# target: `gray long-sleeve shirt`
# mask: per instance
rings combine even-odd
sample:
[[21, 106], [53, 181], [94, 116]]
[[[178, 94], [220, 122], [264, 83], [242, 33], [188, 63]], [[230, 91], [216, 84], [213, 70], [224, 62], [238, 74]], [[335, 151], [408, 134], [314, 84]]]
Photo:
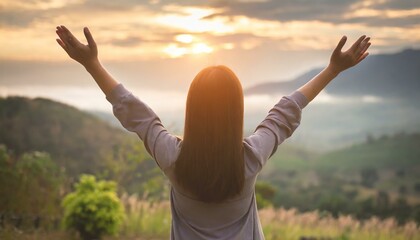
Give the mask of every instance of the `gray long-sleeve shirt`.
[[301, 93], [297, 91], [288, 96], [282, 98], [269, 112], [266, 118], [259, 124], [254, 133], [243, 140], [244, 148], [245, 174], [245, 185], [241, 194], [222, 203], [207, 203], [197, 200], [190, 194], [179, 186], [174, 175], [174, 166], [182, 146], [182, 140], [168, 132], [152, 109], [119, 84], [105, 97], [112, 104], [114, 114], [126, 129], [136, 133], [143, 141], [147, 150], [155, 160], [161, 169], [171, 182], [171, 192], [170, 196], [172, 217], [171, 234], [171, 239], [193, 240], [198, 239], [227, 239], [231, 240], [236, 239], [244, 240], [249, 239], [265, 239], [258, 216], [255, 193], [255, 184], [257, 176], [271, 155], [277, 150], [277, 146], [290, 136], [300, 123], [302, 109], [308, 104], [307, 98]]

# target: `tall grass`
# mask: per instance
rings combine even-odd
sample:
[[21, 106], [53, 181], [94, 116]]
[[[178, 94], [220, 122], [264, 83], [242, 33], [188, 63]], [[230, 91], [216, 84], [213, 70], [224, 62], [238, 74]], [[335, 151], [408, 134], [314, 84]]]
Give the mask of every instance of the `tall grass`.
[[[420, 229], [415, 222], [408, 222], [404, 225], [399, 226], [394, 218], [390, 218], [382, 220], [376, 217], [373, 217], [365, 221], [360, 221], [350, 216], [343, 215], [335, 218], [328, 214], [316, 211], [300, 213], [295, 209], [281, 209], [266, 208], [259, 211], [259, 215], [263, 228], [264, 233], [267, 240], [294, 240], [305, 239], [352, 240], [420, 240]], [[135, 195], [123, 195], [121, 199], [126, 208], [126, 217], [121, 233], [116, 237], [107, 237], [106, 240], [128, 239], [132, 240], [149, 239], [157, 240], [164, 239], [169, 239], [171, 221], [170, 204], [168, 201], [158, 202], [152, 202], [139, 198]], [[24, 233], [16, 230], [0, 228], [0, 239], [43, 239], [47, 240], [54, 239], [78, 239], [73, 236], [59, 231], [54, 232], [42, 231]]]
[[279, 209], [267, 208], [259, 211], [260, 218], [266, 238], [273, 240], [280, 239], [285, 240], [298, 239], [302, 237], [321, 239], [333, 239], [344, 240], [353, 239], [380, 240], [416, 240], [420, 239], [420, 230], [415, 222], [409, 222], [402, 226], [398, 226], [396, 220], [392, 218], [381, 220], [377, 217], [373, 217], [365, 221], [360, 221], [348, 215], [342, 215], [337, 218], [335, 218], [330, 215], [316, 211], [300, 213], [295, 209]]
[[[409, 222], [399, 227], [394, 217], [382, 220], [376, 217], [373, 217], [365, 221], [360, 221], [350, 216], [343, 215], [336, 218], [328, 214], [316, 211], [300, 213], [295, 209], [281, 209], [266, 208], [259, 211], [259, 215], [263, 228], [264, 233], [267, 240], [297, 240], [303, 237], [318, 239], [351, 240], [351, 239], [376, 240], [420, 240], [420, 229], [415, 222]], [[170, 233], [171, 215], [169, 202], [151, 202], [137, 198], [135, 195], [131, 196], [123, 195], [122, 200], [127, 210], [127, 218], [122, 232], [122, 236], [131, 237], [138, 236], [161, 239], [168, 239]]]
[[125, 194], [121, 198], [126, 210], [126, 219], [122, 229], [122, 235], [126, 237], [133, 237], [137, 236], [169, 239], [171, 223], [170, 203], [168, 201], [158, 202], [149, 201], [145, 200], [141, 200], [135, 195], [130, 196]]

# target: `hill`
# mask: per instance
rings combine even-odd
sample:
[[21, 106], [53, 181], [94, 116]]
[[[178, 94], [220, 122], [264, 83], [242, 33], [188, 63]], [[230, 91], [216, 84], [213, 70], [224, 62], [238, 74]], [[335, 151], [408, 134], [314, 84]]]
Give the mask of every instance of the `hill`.
[[380, 170], [396, 170], [401, 169], [410, 172], [420, 170], [420, 133], [407, 134], [401, 133], [393, 136], [383, 136], [378, 138], [368, 137], [365, 143], [355, 145], [342, 149], [333, 151], [320, 156], [319, 158], [314, 160], [313, 166], [319, 169], [348, 172], [351, 171], [357, 171], [366, 168], [374, 168]]
[[112, 154], [112, 150], [126, 138], [123, 132], [111, 127], [98, 119], [73, 107], [46, 99], [41, 98], [31, 99], [19, 97], [0, 98], [0, 130], [2, 133], [0, 136], [0, 142], [13, 150], [17, 154], [30, 151], [44, 151], [50, 153], [53, 158], [57, 160], [60, 166], [64, 166], [70, 174], [93, 172], [97, 169], [105, 167], [103, 163], [107, 156]]
[[[281, 146], [278, 151], [270, 160], [260, 176], [260, 180], [268, 182], [276, 188], [275, 205], [289, 207], [296, 206], [302, 210], [324, 209], [336, 213], [343, 212], [354, 213], [362, 217], [368, 217], [364, 213], [377, 211], [377, 215], [388, 216], [392, 213], [397, 214], [396, 206], [392, 207], [392, 204], [407, 204], [416, 209], [420, 209], [420, 182], [418, 178], [420, 171], [420, 133], [408, 134], [401, 133], [391, 136], [383, 136], [376, 138], [369, 136], [365, 142], [356, 144], [345, 148], [321, 154], [308, 151], [303, 148], [297, 148], [286, 144]], [[386, 201], [387, 207], [377, 205], [379, 201]], [[384, 208], [388, 208], [385, 212]]]
[[262, 173], [263, 178], [271, 181], [272, 177], [279, 177], [279, 172], [285, 173], [284, 176], [290, 176], [290, 172], [301, 173], [314, 173], [325, 176], [337, 176], [345, 178], [352, 176], [357, 180], [359, 176], [356, 176], [365, 169], [373, 169], [380, 173], [390, 173], [395, 176], [387, 177], [391, 180], [403, 171], [406, 180], [411, 181], [411, 185], [418, 181], [417, 177], [420, 172], [420, 133], [415, 133], [409, 134], [402, 133], [391, 136], [384, 135], [376, 138], [369, 136], [365, 142], [355, 144], [344, 148], [323, 153], [319, 153], [307, 150], [303, 147], [299, 147], [289, 144], [284, 144], [280, 146], [278, 150], [269, 161], [266, 168]]
[[131, 134], [117, 127], [113, 127], [97, 117], [68, 105], [42, 98], [31, 99], [23, 97], [0, 98], [0, 145], [5, 145], [16, 157], [27, 152], [40, 151], [49, 153], [52, 159], [61, 169], [65, 170], [66, 176], [74, 180], [82, 173], [88, 173], [117, 181], [123, 189], [129, 192], [143, 193], [144, 191], [153, 192], [159, 192], [164, 186], [158, 188], [154, 190], [150, 190], [147, 184], [151, 184], [155, 181], [161, 182], [163, 179], [154, 162], [146, 152], [142, 143], [135, 134]]

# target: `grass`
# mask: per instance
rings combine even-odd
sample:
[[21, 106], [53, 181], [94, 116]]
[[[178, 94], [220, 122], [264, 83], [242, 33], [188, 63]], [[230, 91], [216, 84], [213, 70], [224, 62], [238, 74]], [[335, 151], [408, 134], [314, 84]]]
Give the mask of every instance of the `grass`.
[[152, 237], [165, 239], [169, 239], [170, 228], [171, 226], [170, 203], [166, 201], [164, 202], [160, 202], [140, 201], [136, 195], [129, 196], [127, 195], [122, 195], [122, 201], [125, 206], [126, 212], [126, 220], [123, 226], [122, 232], [125, 237], [130, 237], [141, 236], [150, 238]]
[[[420, 228], [413, 222], [409, 222], [401, 226], [397, 225], [396, 219], [390, 218], [382, 220], [375, 217], [365, 221], [360, 221], [355, 219], [350, 216], [339, 216], [339, 218], [334, 218], [328, 214], [316, 211], [300, 213], [295, 209], [281, 209], [266, 208], [259, 211], [259, 215], [263, 228], [264, 233], [267, 240], [297, 240], [303, 237], [311, 237], [315, 239], [344, 240], [360, 239], [369, 240], [420, 240]], [[169, 201], [159, 202], [152, 202], [140, 199], [135, 196], [123, 195], [122, 200], [126, 208], [127, 214], [126, 220], [119, 236], [111, 237], [106, 237], [105, 240], [115, 240], [119, 239], [136, 240], [144, 240], [148, 239], [152, 240], [169, 239], [171, 219], [170, 206]], [[77, 236], [61, 231], [51, 231], [47, 232], [43, 231], [21, 232], [15, 229], [9, 227], [0, 230], [0, 239], [9, 240], [15, 239], [30, 240], [41, 239], [50, 240], [55, 239], [66, 240], [77, 239]]]
[[337, 219], [321, 213], [317, 211], [303, 213], [299, 213], [296, 209], [277, 209], [267, 208], [259, 211], [259, 213], [266, 239], [274, 240], [279, 239], [289, 240], [296, 239], [303, 237], [312, 237], [318, 239], [335, 239], [339, 240], [362, 239], [371, 240], [369, 239], [388, 240], [415, 240], [420, 239], [420, 229], [413, 221], [402, 226], [398, 226], [395, 219], [392, 218], [381, 220], [375, 217], [363, 222], [355, 219], [350, 216], [341, 216]]

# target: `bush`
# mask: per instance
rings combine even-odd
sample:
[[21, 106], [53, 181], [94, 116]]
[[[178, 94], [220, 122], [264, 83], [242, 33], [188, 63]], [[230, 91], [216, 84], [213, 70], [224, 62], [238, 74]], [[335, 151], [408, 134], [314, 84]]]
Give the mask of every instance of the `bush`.
[[255, 186], [256, 198], [258, 209], [261, 209], [273, 205], [273, 199], [276, 193], [276, 189], [271, 185], [269, 183], [258, 181]]
[[85, 240], [100, 239], [104, 235], [115, 235], [118, 231], [124, 219], [124, 209], [122, 204], [118, 198], [116, 192], [116, 186], [115, 182], [109, 181], [96, 181], [95, 176], [86, 175], [82, 175], [80, 181], [76, 186], [76, 191], [67, 195], [62, 202], [64, 209], [64, 226], [68, 229], [73, 229], [79, 232], [81, 238]]

